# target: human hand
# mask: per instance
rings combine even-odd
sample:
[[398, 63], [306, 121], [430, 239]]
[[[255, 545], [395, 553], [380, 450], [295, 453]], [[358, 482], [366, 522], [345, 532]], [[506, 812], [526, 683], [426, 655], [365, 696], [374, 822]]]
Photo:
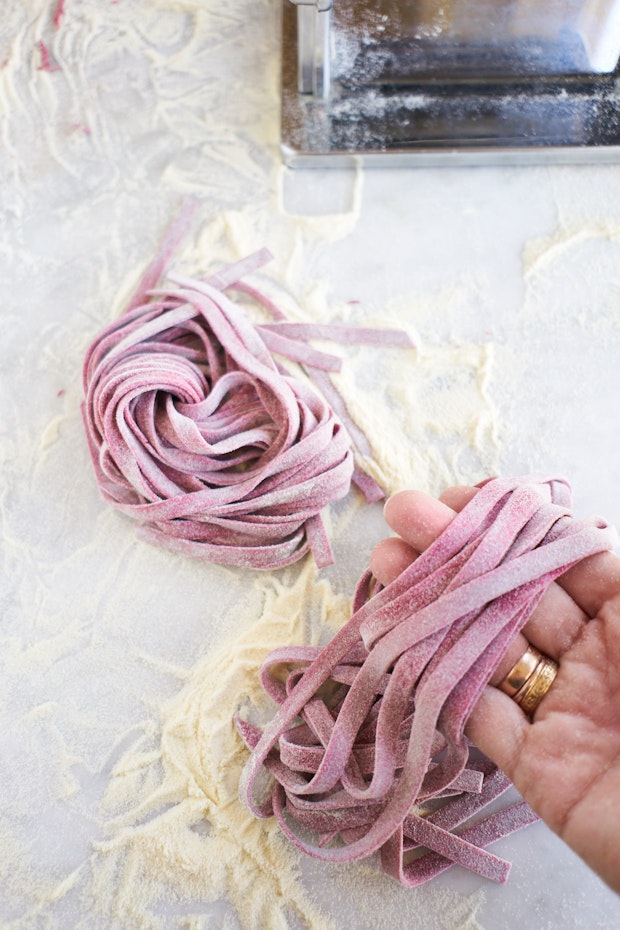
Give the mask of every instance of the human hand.
[[[466, 732], [471, 741], [504, 771], [525, 799], [541, 818], [615, 890], [620, 893], [620, 558], [606, 551], [583, 560], [549, 586], [537, 607], [501, 663], [471, 715]], [[474, 488], [452, 487], [436, 500], [413, 490], [394, 495], [385, 506], [385, 518], [397, 536], [381, 541], [371, 556], [371, 571], [383, 585], [390, 583], [435, 539], [478, 490]], [[530, 644], [559, 663], [558, 675], [531, 719], [498, 686]]]

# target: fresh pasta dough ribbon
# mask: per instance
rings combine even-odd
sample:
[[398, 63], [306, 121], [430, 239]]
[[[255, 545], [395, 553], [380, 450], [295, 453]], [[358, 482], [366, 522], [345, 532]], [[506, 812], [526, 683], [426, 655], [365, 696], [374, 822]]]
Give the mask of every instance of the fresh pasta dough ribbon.
[[[266, 248], [202, 281], [168, 273], [165, 286], [155, 287], [187, 221], [183, 217], [170, 230], [158, 255], [148, 268], [126, 312], [95, 338], [84, 359], [84, 423], [99, 487], [106, 501], [143, 524], [143, 535], [177, 549], [221, 563], [265, 569], [282, 568], [311, 550], [319, 567], [333, 561], [321, 514], [322, 509], [345, 496], [353, 478], [370, 501], [384, 496], [376, 481], [355, 467], [352, 442], [364, 456], [371, 452], [366, 438], [349, 419], [342, 402], [337, 415], [329, 401], [339, 402], [328, 372], [340, 370], [341, 358], [313, 348], [305, 341], [312, 338], [411, 346], [405, 332], [289, 322], [270, 300], [241, 279], [272, 258]], [[272, 321], [254, 324], [246, 310], [227, 295], [234, 288], [260, 303]], [[277, 356], [299, 363], [322, 389], [284, 369]]]
[[[467, 719], [514, 637], [521, 630], [549, 583], [581, 559], [616, 545], [616, 533], [599, 520], [575, 522], [570, 515], [570, 490], [562, 479], [493, 479], [484, 485], [435, 542], [392, 583], [372, 595], [369, 572], [360, 580], [350, 620], [323, 649], [299, 646], [281, 648], [268, 656], [261, 673], [262, 684], [280, 709], [264, 730], [237, 718], [238, 731], [252, 751], [241, 778], [240, 794], [257, 817], [276, 816], [285, 834], [306, 853], [328, 861], [354, 861], [380, 850], [383, 869], [407, 886], [416, 886], [456, 863], [497, 881], [506, 881], [510, 865], [484, 848], [491, 842], [538, 819], [522, 800], [472, 823], [468, 822], [511, 785], [489, 760], [477, 758], [463, 734]], [[268, 792], [260, 775], [266, 770], [272, 775]]]

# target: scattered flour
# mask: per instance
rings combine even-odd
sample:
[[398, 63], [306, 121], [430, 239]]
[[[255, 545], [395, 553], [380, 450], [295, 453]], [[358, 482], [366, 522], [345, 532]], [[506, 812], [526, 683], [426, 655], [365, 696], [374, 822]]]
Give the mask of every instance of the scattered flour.
[[[314, 864], [322, 879], [309, 887], [332, 885], [333, 899], [322, 903], [301, 885], [299, 853], [284, 840], [275, 821], [256, 821], [237, 800], [237, 783], [248, 753], [233, 728], [232, 716], [239, 711], [261, 716], [272, 710], [257, 679], [257, 668], [269, 650], [291, 642], [322, 641], [348, 619], [349, 598], [334, 595], [328, 582], [320, 581], [310, 560], [291, 583], [286, 585], [272, 578], [255, 584], [255, 598], [262, 603], [259, 617], [241, 617], [242, 634], [214, 649], [190, 671], [180, 692], [162, 708], [161, 729], [155, 742], [149, 732], [136, 740], [115, 766], [103, 800], [110, 817], [103, 830], [107, 838], [97, 844], [92, 859], [92, 916], [115, 914], [115, 926], [160, 926], [152, 907], [161, 900], [190, 899], [206, 902], [220, 898], [230, 899], [242, 930], [276, 930], [294, 925], [326, 930], [343, 926], [342, 892], [355, 913], [354, 924], [359, 929], [389, 927], [406, 905], [407, 891], [390, 886], [390, 903], [386, 909], [384, 880], [366, 865], [331, 871]], [[416, 892], [416, 910], [408, 926], [425, 930], [442, 927], [476, 928], [475, 915], [481, 901], [480, 893], [469, 901], [444, 889], [430, 887]]]
[[523, 254], [524, 271], [526, 279], [533, 275], [543, 272], [545, 268], [562, 259], [563, 254], [578, 249], [580, 245], [591, 240], [605, 240], [609, 242], [620, 242], [620, 222], [605, 222], [580, 224], [572, 228], [559, 227], [552, 235], [531, 240], [526, 244]]
[[[513, 316], [485, 288], [506, 273], [495, 244], [519, 236], [513, 184], [534, 203], [547, 189], [547, 171], [502, 176], [502, 199], [489, 210], [478, 206], [496, 196], [498, 174], [418, 175], [391, 205], [413, 237], [405, 249], [417, 258], [415, 295], [393, 293], [378, 307], [351, 302], [324, 271], [326, 257], [344, 241], [354, 253], [363, 216], [364, 175], [353, 174], [349, 210], [307, 218], [284, 212], [278, 144], [279, 5], [273, 0], [243, 0], [231, 6], [200, 0], [66, 0], [59, 30], [50, 0], [6, 0], [0, 36], [0, 191], [3, 333], [0, 355], [0, 755], [0, 926], [5, 930], [320, 930], [353, 926], [362, 930], [476, 930], [484, 893], [463, 895], [441, 881], [412, 893], [379, 876], [368, 862], [335, 869], [300, 859], [271, 823], [252, 821], [237, 801], [236, 780], [246, 754], [232, 728], [233, 711], [268, 714], [256, 681], [262, 655], [278, 643], [323, 641], [347, 617], [350, 594], [372, 546], [385, 533], [380, 507], [364, 508], [355, 493], [327, 514], [338, 561], [318, 579], [310, 563], [273, 576], [248, 575], [182, 558], [136, 540], [134, 527], [104, 505], [97, 495], [79, 416], [81, 361], [92, 336], [118, 314], [185, 195], [198, 200], [197, 222], [177, 258], [184, 271], [206, 273], [266, 244], [276, 256], [259, 281], [294, 319], [407, 326], [417, 345], [412, 352], [347, 349], [340, 385], [355, 418], [367, 429], [386, 491], [412, 485], [434, 492], [450, 482], [477, 480], [502, 464], [515, 474], [535, 468], [565, 469], [581, 489], [593, 483], [605, 456], [609, 487], [618, 487], [620, 467], [609, 452], [608, 417], [592, 418], [592, 403], [617, 399], [619, 173], [559, 170], [552, 175], [558, 231], [540, 230], [524, 254], [525, 292]], [[441, 268], [441, 283], [424, 276], [425, 239], [439, 256], [453, 224], [462, 238], [464, 304], [449, 293], [455, 270]], [[522, 882], [508, 919], [520, 922], [517, 903], [542, 926], [559, 926], [535, 882], [558, 861], [555, 846]], [[563, 926], [578, 927], [585, 897], [605, 908], [604, 888], [573, 882], [570, 864], [560, 916]], [[446, 318], [458, 333], [472, 305], [488, 314], [489, 339], [443, 339]], [[367, 264], [381, 263], [393, 244], [372, 226], [379, 256], [358, 250]], [[573, 378], [562, 393], [552, 377], [556, 365], [568, 366]], [[45, 42], [54, 71], [41, 70], [40, 40]], [[574, 457], [575, 422], [588, 453]], [[492, 235], [475, 222], [499, 219]], [[526, 422], [526, 442], [509, 430]], [[582, 499], [580, 512], [599, 509]], [[596, 926], [618, 926], [603, 916]]]
[[[350, 595], [374, 541], [385, 533], [380, 508], [364, 508], [355, 494], [328, 514], [338, 563], [319, 580], [309, 564], [271, 577], [243, 574], [172, 555], [136, 540], [133, 524], [107, 509], [97, 495], [79, 416], [81, 362], [88, 342], [121, 308], [184, 196], [198, 200], [197, 220], [176, 261], [183, 270], [203, 274], [267, 244], [276, 257], [259, 281], [293, 318], [411, 326], [415, 351], [348, 349], [340, 384], [355, 418], [368, 430], [387, 492], [409, 484], [433, 491], [451, 481], [476, 480], [491, 471], [497, 459], [494, 410], [486, 388], [492, 350], [480, 344], [437, 342], [425, 332], [415, 333], [415, 305], [404, 297], [378, 312], [335, 296], [318, 265], [328, 249], [355, 235], [362, 204], [362, 173], [352, 175], [350, 209], [337, 215], [295, 216], [281, 209], [282, 170], [278, 154], [278, 5], [272, 0], [244, 1], [231, 7], [191, 0], [124, 0], [118, 3], [67, 0], [58, 30], [49, 0], [7, 0], [0, 39], [0, 211], [4, 221], [0, 248], [6, 280], [0, 372], [1, 572], [0, 689], [0, 926], [9, 930], [98, 930], [326, 928], [347, 926], [342, 906], [357, 907], [356, 927], [474, 928], [482, 894], [469, 898], [438, 886], [408, 895], [376, 876], [369, 865], [330, 872], [301, 861], [272, 824], [252, 821], [236, 800], [236, 780], [246, 754], [232, 728], [232, 713], [245, 705], [263, 713], [256, 675], [261, 658], [274, 644], [322, 639], [346, 619]], [[42, 40], [55, 70], [40, 70]]]

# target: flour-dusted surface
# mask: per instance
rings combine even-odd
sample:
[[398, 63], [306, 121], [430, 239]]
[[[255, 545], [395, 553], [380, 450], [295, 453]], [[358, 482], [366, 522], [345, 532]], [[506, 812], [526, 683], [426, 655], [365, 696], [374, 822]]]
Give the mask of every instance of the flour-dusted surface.
[[366, 507], [354, 493], [325, 515], [337, 562], [316, 579], [309, 563], [269, 577], [203, 564], [137, 540], [133, 524], [108, 508], [97, 493], [79, 415], [81, 365], [88, 342], [120, 312], [183, 198], [197, 198], [197, 216], [175, 266], [184, 274], [206, 273], [266, 245], [276, 256], [259, 281], [293, 319], [406, 327], [417, 345], [406, 362], [397, 350], [348, 347], [340, 388], [370, 439], [387, 491], [411, 484], [435, 491], [452, 480], [477, 480], [492, 471], [562, 470], [575, 479], [576, 512], [599, 511], [620, 524], [617, 494], [618, 274], [619, 177], [616, 169], [283, 174], [277, 154], [279, 15], [276, 0], [243, 1], [230, 7], [206, 0], [65, 0], [60, 16], [57, 0], [6, 0], [0, 26], [0, 262], [3, 298], [0, 361], [0, 925], [7, 928], [146, 928], [361, 927], [512, 930], [516, 922], [550, 929], [618, 926], [619, 903], [541, 826], [495, 846], [514, 863], [509, 886], [495, 890], [456, 872], [413, 894], [390, 884], [367, 863], [334, 869], [298, 859], [269, 827], [243, 820], [235, 783], [243, 752], [229, 718], [251, 695], [261, 655], [276, 643], [327, 638], [341, 619], [374, 542], [385, 533], [380, 506]]

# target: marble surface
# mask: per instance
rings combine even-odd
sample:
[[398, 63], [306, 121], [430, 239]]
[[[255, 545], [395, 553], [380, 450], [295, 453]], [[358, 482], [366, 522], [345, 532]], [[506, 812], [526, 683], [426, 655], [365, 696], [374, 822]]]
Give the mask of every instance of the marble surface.
[[[102, 802], [113, 767], [132, 731], [143, 728], [157, 740], [158, 706], [176, 696], [184, 673], [224, 635], [234, 633], [247, 579], [136, 542], [133, 527], [105, 506], [96, 490], [80, 423], [81, 361], [88, 342], [116, 314], [185, 196], [196, 198], [198, 217], [181, 258], [185, 270], [206, 271], [266, 244], [275, 254], [271, 278], [301, 303], [336, 319], [352, 306], [360, 321], [399, 320], [429, 349], [452, 347], [459, 372], [459, 345], [477, 348], [480, 408], [487, 424], [482, 439], [449, 445], [435, 410], [418, 454], [437, 467], [410, 466], [433, 492], [450, 480], [479, 480], [487, 467], [506, 473], [555, 472], [570, 477], [578, 515], [598, 512], [620, 527], [620, 430], [617, 412], [620, 373], [620, 166], [411, 170], [365, 172], [285, 171], [279, 166], [277, 105], [279, 30], [278, 4], [243, 0], [231, 10], [189, 0], [68, 0], [55, 26], [55, 3], [8, 0], [0, 26], [0, 270], [3, 298], [0, 349], [0, 755], [0, 926], [17, 927], [218, 927], [241, 926], [226, 904], [209, 901], [205, 893], [154, 906], [153, 915], [94, 916], [92, 873], [106, 837]], [[508, 885], [497, 888], [454, 869], [438, 883], [462, 896], [483, 892], [477, 920], [485, 930], [613, 930], [620, 925], [620, 900], [541, 824], [496, 845], [514, 864]], [[348, 516], [350, 531], [335, 542], [336, 565], [329, 575], [340, 590], [351, 591], [374, 542], [385, 534], [380, 505], [366, 509], [358, 502]], [[304, 881], [342, 928], [351, 926], [345, 905], [355, 904], [351, 887], [317, 863], [303, 864]], [[421, 897], [398, 895], [399, 913], [388, 920], [393, 929], [417, 926]], [[411, 439], [387, 422], [385, 440], [396, 455]], [[427, 415], [423, 403], [410, 417], [422, 422]]]

